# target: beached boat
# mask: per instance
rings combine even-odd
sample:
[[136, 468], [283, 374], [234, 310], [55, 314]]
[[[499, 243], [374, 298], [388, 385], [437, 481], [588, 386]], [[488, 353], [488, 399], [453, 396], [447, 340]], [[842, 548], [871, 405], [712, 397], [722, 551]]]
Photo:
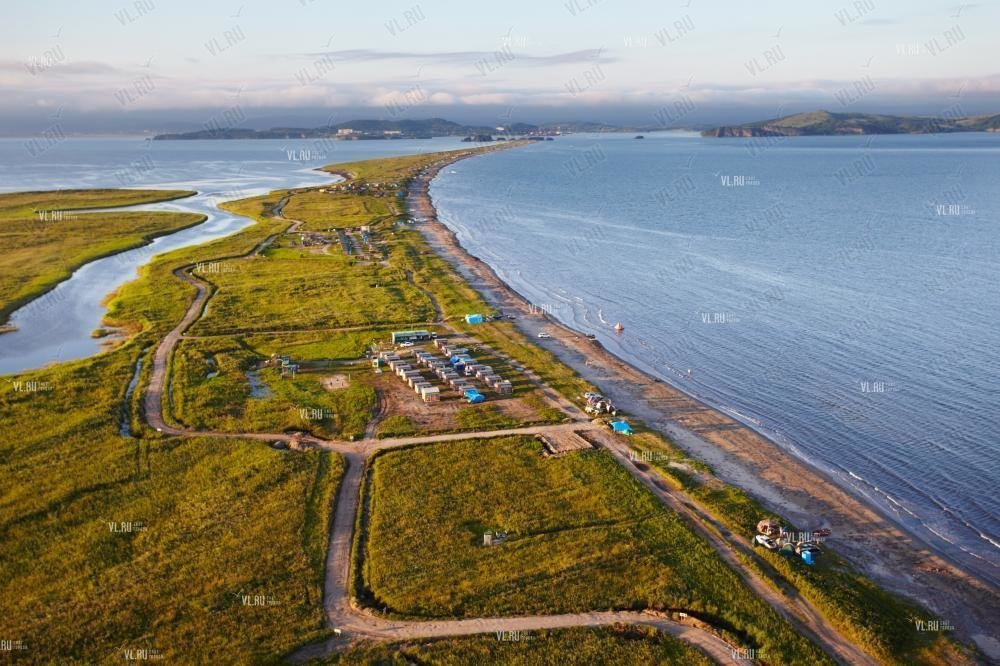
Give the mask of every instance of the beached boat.
[[624, 328], [620, 321], [615, 326], [615, 330], [618, 334], [619, 333], [623, 332]]

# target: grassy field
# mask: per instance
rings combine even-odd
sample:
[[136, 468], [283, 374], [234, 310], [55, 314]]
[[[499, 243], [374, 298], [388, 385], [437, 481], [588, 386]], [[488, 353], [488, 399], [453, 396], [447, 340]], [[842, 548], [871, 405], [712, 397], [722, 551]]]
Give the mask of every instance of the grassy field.
[[565, 666], [615, 665], [626, 666], [648, 666], [654, 664], [675, 664], [689, 666], [709, 666], [712, 661], [682, 641], [645, 627], [619, 627], [590, 629], [576, 628], [547, 631], [526, 632], [514, 637], [499, 637], [495, 634], [374, 646], [363, 646], [321, 662], [325, 664], [370, 664], [391, 665], [424, 664], [436, 666], [458, 666], [473, 663], [485, 666], [549, 666], [556, 663]]
[[[183, 341], [175, 353], [173, 367], [172, 415], [180, 422], [197, 429], [237, 432], [282, 432], [288, 430], [300, 430], [331, 439], [360, 438], [373, 414], [376, 398], [371, 382], [373, 373], [367, 363], [355, 360], [363, 353], [364, 343], [372, 339], [371, 331], [332, 334], [216, 337]], [[281, 378], [278, 366], [258, 368], [258, 364], [269, 359], [272, 354], [289, 354], [302, 367], [295, 377]], [[323, 386], [323, 380], [331, 377], [347, 383], [346, 387], [331, 389]], [[252, 390], [251, 377], [257, 388]]]
[[27, 649], [17, 655], [27, 663], [93, 663], [123, 660], [126, 650], [155, 649], [166, 659], [190, 662], [267, 662], [322, 632], [322, 582], [329, 514], [343, 464], [332, 454], [278, 452], [260, 443], [201, 439], [168, 440], [120, 437], [121, 400], [138, 350], [131, 344], [114, 352], [22, 376], [0, 390], [1, 456], [0, 482], [0, 635], [23, 641]]
[[[915, 622], [929, 617], [928, 611], [881, 588], [828, 548], [815, 566], [808, 566], [798, 558], [789, 558], [762, 548], [757, 551], [781, 578], [790, 583], [817, 606], [840, 630], [888, 664], [949, 664], [966, 663], [966, 657], [954, 643], [941, 634], [917, 631]], [[753, 539], [757, 522], [763, 517], [776, 517], [740, 489], [723, 483], [714, 478], [706, 467], [686, 457], [681, 451], [653, 433], [646, 432], [634, 437], [632, 443], [637, 455], [661, 472], [675, 487], [682, 488], [710, 508], [727, 526], [748, 539]], [[799, 529], [785, 521], [780, 521], [795, 531]]]
[[259, 257], [228, 261], [214, 272], [196, 269], [196, 274], [212, 283], [217, 290], [206, 315], [191, 328], [194, 334], [215, 334], [231, 332], [311, 329], [430, 321], [435, 317], [432, 305], [422, 293], [407, 282], [405, 273], [397, 267], [374, 264], [358, 265], [337, 250], [330, 254], [302, 251], [280, 243], [265, 250]]
[[356, 195], [344, 193], [324, 192], [315, 190], [298, 194], [290, 200], [283, 213], [285, 217], [305, 222], [301, 229], [321, 232], [333, 228], [347, 228], [373, 224], [388, 219], [402, 209], [395, 198]]
[[201, 222], [205, 217], [195, 214], [164, 212], [79, 212], [89, 208], [99, 208], [156, 202], [190, 196], [195, 192], [172, 190], [108, 190], [72, 190], [0, 194], [0, 324], [4, 323], [14, 310], [68, 278], [75, 269], [92, 260], [139, 246], [158, 236]]
[[[735, 644], [759, 647], [781, 663], [825, 663], [825, 656], [776, 615], [774, 611], [751, 592], [705, 541], [695, 537], [676, 515], [663, 509], [608, 453], [597, 451], [554, 458], [542, 457], [540, 444], [527, 436], [451, 443], [384, 452], [376, 458], [370, 480], [370, 513], [363, 553], [361, 596], [375, 607], [414, 617], [468, 617], [538, 613], [542, 614], [617, 608], [681, 609], [727, 630]], [[497, 529], [513, 535], [504, 545], [483, 547], [483, 532]]]

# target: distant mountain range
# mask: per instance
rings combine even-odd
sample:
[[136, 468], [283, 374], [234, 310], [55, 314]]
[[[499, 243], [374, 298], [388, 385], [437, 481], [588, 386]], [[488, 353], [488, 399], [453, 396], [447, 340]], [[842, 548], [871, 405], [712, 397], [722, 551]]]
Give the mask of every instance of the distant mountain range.
[[1000, 114], [951, 118], [912, 116], [902, 116], [856, 113], [834, 113], [821, 110], [813, 112], [796, 114], [779, 118], [732, 126], [723, 126], [701, 131], [701, 135], [707, 137], [753, 137], [823, 135], [915, 134], [984, 131], [1000, 131]]
[[540, 125], [517, 123], [493, 126], [469, 126], [438, 118], [419, 120], [382, 120], [362, 119], [316, 128], [274, 128], [263, 130], [236, 128], [210, 128], [197, 131], [156, 135], [153, 140], [244, 139], [308, 139], [331, 138], [341, 140], [401, 139], [426, 138], [445, 136], [550, 136], [564, 133], [620, 131], [617, 127], [601, 123], [580, 122], [552, 123]]

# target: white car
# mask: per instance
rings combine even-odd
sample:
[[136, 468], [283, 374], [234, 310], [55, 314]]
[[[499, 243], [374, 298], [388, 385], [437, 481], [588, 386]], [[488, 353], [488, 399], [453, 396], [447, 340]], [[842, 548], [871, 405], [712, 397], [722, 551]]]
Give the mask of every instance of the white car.
[[414, 346], [414, 342], [410, 341], [407, 341], [400, 343], [399, 347], [404, 347], [404, 348], [408, 347], [412, 347]]
[[543, 339], [548, 339], [552, 337], [550, 333], [544, 332], [539, 332], [537, 336], [538, 338]]

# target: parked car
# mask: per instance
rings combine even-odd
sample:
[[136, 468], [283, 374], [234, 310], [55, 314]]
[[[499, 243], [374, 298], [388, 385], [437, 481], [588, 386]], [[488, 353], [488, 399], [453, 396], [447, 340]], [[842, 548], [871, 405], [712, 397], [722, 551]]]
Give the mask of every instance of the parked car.
[[414, 346], [414, 342], [410, 341], [406, 341], [401, 343], [400, 342], [400, 347], [412, 347]]
[[537, 336], [538, 338], [543, 339], [548, 339], [552, 337], [550, 333], [544, 332], [539, 332]]

